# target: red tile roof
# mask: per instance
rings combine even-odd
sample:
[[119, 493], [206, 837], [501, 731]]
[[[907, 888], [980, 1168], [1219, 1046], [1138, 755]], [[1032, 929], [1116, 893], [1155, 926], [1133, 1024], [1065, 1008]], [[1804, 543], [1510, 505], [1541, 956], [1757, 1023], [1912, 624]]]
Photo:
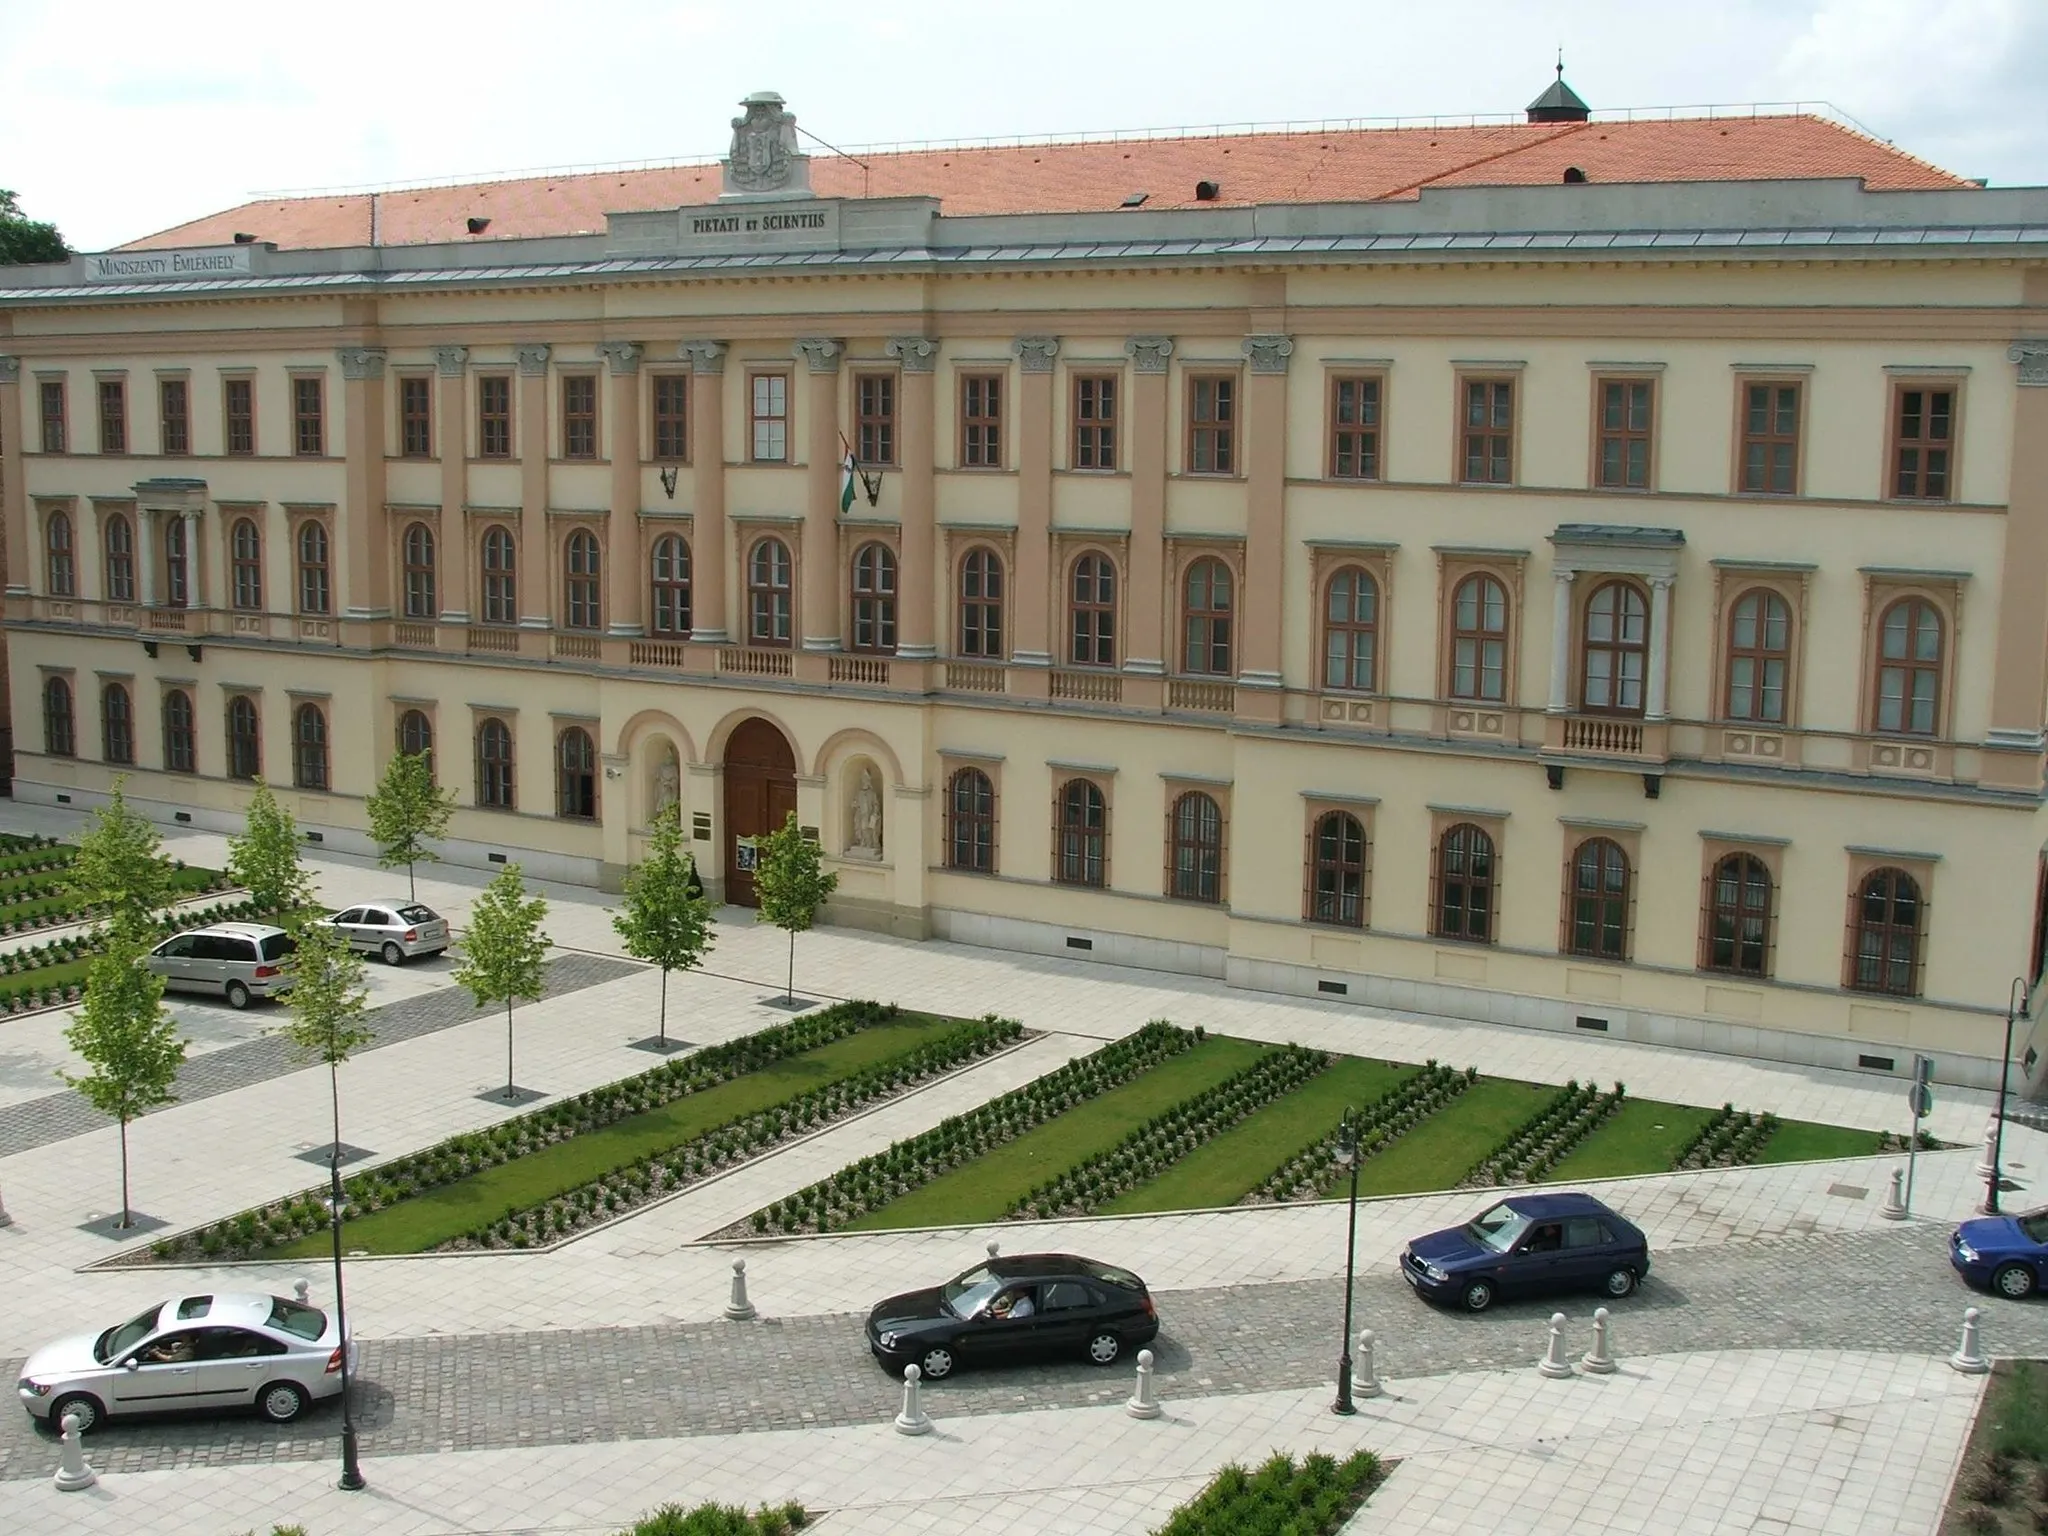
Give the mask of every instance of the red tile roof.
[[[888, 152], [863, 156], [869, 168], [826, 154], [811, 159], [812, 187], [827, 197], [936, 196], [947, 215], [1074, 212], [1117, 208], [1131, 192], [1147, 192], [1146, 209], [1193, 207], [1197, 181], [1216, 181], [1221, 205], [1374, 201], [1415, 197], [1424, 186], [1553, 185], [1574, 165], [1595, 183], [1860, 177], [1872, 191], [1966, 187], [1965, 180], [1831, 121], [1811, 116], [1782, 115], [1579, 123], [1262, 132]], [[721, 191], [716, 163], [643, 170], [599, 171], [378, 193], [378, 239], [388, 245], [468, 241], [467, 218], [486, 217], [491, 239], [603, 232], [607, 213], [710, 203]], [[289, 198], [251, 203], [134, 241], [124, 250], [226, 244], [240, 231], [289, 249], [369, 244], [370, 194]]]

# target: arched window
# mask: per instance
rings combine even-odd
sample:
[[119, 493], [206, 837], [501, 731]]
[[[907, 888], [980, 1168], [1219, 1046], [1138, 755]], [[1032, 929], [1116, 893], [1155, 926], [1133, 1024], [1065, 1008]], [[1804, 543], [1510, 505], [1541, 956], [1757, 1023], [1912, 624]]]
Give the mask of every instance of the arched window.
[[132, 764], [135, 760], [134, 724], [131, 696], [125, 685], [109, 682], [102, 686], [101, 713], [103, 760], [111, 764]]
[[792, 562], [788, 547], [778, 538], [763, 538], [753, 546], [748, 563], [749, 619], [748, 640], [754, 646], [786, 648], [792, 645]]
[[1214, 798], [1198, 790], [1181, 794], [1171, 807], [1169, 895], [1179, 899], [1216, 903], [1222, 900], [1223, 823], [1220, 810]]
[[1496, 855], [1493, 840], [1483, 829], [1470, 823], [1461, 823], [1448, 828], [1439, 839], [1436, 862], [1436, 892], [1433, 904], [1436, 937], [1489, 943], [1493, 938], [1493, 914], [1495, 909]]
[[1184, 583], [1185, 611], [1185, 636], [1183, 670], [1190, 674], [1226, 676], [1232, 675], [1232, 579], [1230, 571], [1220, 560], [1206, 558], [1195, 561], [1188, 571]]
[[194, 773], [196, 765], [196, 736], [193, 704], [190, 694], [181, 689], [172, 689], [165, 693], [162, 704], [163, 760], [168, 771]]
[[326, 790], [329, 786], [329, 762], [327, 723], [320, 705], [305, 701], [295, 708], [293, 723], [293, 767], [295, 787], [308, 790]]
[[260, 720], [255, 702], [246, 695], [237, 695], [229, 701], [227, 712], [228, 773], [231, 778], [248, 781], [257, 778], [261, 772]]
[[1004, 576], [1001, 558], [992, 549], [978, 548], [969, 551], [961, 563], [959, 597], [959, 656], [997, 661], [1003, 658], [1003, 608]]
[[1924, 906], [1917, 882], [1905, 870], [1884, 867], [1865, 876], [1858, 890], [1854, 912], [1854, 949], [1851, 985], [1856, 989], [1907, 996], [1918, 995], [1918, 964], [1921, 934], [1924, 928]]
[[46, 755], [70, 757], [76, 755], [76, 742], [72, 688], [67, 679], [53, 674], [45, 680], [42, 696]]
[[557, 815], [567, 819], [594, 820], [597, 813], [596, 790], [596, 756], [591, 737], [581, 727], [568, 727], [561, 732], [557, 744]]
[[1496, 703], [1505, 701], [1508, 622], [1507, 593], [1502, 583], [1489, 575], [1477, 574], [1466, 577], [1454, 590], [1452, 608], [1452, 660], [1451, 695], [1453, 699]]
[[1056, 832], [1058, 851], [1054, 878], [1063, 883], [1101, 888], [1106, 885], [1107, 825], [1106, 800], [1097, 784], [1084, 779], [1073, 779], [1061, 786], [1056, 803]]
[[1625, 851], [1611, 839], [1595, 837], [1580, 844], [1573, 858], [1571, 875], [1569, 952], [1577, 955], [1617, 961], [1626, 959], [1631, 893], [1631, 874]]
[[438, 614], [437, 606], [434, 533], [426, 524], [415, 521], [406, 528], [403, 538], [404, 615], [409, 620], [433, 622]]
[[190, 577], [191, 565], [187, 534], [188, 522], [184, 517], [174, 515], [164, 518], [161, 524], [164, 542], [165, 606], [184, 609], [190, 602]]
[[1790, 653], [1790, 608], [1781, 595], [1759, 588], [1741, 595], [1730, 611], [1728, 649], [1726, 713], [1729, 719], [1781, 724], [1786, 720], [1786, 687]]
[[1890, 733], [1935, 735], [1939, 726], [1943, 636], [1942, 618], [1932, 604], [1918, 597], [1896, 601], [1885, 610], [1880, 621], [1880, 663], [1877, 683], [1876, 730]]
[[115, 513], [107, 518], [105, 526], [106, 561], [105, 574], [105, 594], [107, 602], [132, 603], [136, 598], [133, 527], [126, 515]]
[[996, 840], [995, 792], [989, 777], [979, 769], [968, 767], [957, 770], [949, 779], [947, 795], [947, 867], [954, 870], [978, 873], [995, 872]]
[[852, 574], [852, 651], [873, 654], [893, 654], [896, 647], [896, 625], [897, 561], [892, 551], [882, 543], [872, 542], [860, 546], [854, 554]]
[[601, 627], [600, 549], [596, 536], [588, 530], [577, 530], [568, 536], [565, 551], [565, 581], [566, 627], [581, 630], [595, 630]]
[[260, 532], [255, 520], [245, 517], [236, 520], [231, 531], [230, 545], [232, 605], [238, 610], [259, 611], [263, 607], [262, 552]]
[[1092, 552], [1081, 555], [1074, 563], [1071, 586], [1071, 635], [1070, 660], [1074, 665], [1110, 667], [1116, 665], [1116, 578], [1113, 564], [1107, 555]]
[[1378, 616], [1378, 588], [1372, 576], [1360, 567], [1343, 567], [1332, 575], [1327, 589], [1325, 609], [1325, 688], [1370, 691], [1375, 687]]
[[1586, 711], [1639, 716], [1644, 712], [1644, 685], [1647, 668], [1648, 605], [1640, 589], [1626, 581], [1612, 580], [1603, 583], [1592, 592], [1585, 609], [1581, 705]]
[[328, 535], [323, 523], [310, 519], [301, 524], [298, 537], [298, 562], [299, 610], [306, 614], [323, 615], [330, 612], [331, 596]]
[[1330, 811], [1317, 818], [1311, 836], [1311, 858], [1308, 917], [1310, 921], [1356, 927], [1363, 927], [1367, 845], [1363, 826], [1357, 818], [1342, 811]]
[[1759, 976], [1768, 976], [1772, 883], [1768, 867], [1754, 855], [1738, 852], [1723, 856], [1713, 867], [1709, 884], [1706, 969]]
[[483, 623], [494, 625], [511, 625], [517, 623], [516, 547], [512, 532], [502, 525], [494, 525], [485, 530], [481, 544]]
[[430, 769], [433, 747], [432, 725], [427, 715], [419, 709], [408, 709], [401, 714], [398, 723], [397, 738], [399, 752], [409, 756], [428, 756]]
[[690, 550], [683, 537], [677, 534], [665, 534], [654, 541], [651, 558], [653, 633], [686, 639], [693, 629]]
[[45, 527], [46, 541], [46, 587], [51, 597], [72, 597], [76, 595], [76, 572], [73, 527], [69, 514], [61, 510], [49, 512]]
[[480, 808], [515, 810], [514, 745], [509, 728], [498, 718], [487, 718], [479, 726], [476, 739], [477, 765], [476, 803]]

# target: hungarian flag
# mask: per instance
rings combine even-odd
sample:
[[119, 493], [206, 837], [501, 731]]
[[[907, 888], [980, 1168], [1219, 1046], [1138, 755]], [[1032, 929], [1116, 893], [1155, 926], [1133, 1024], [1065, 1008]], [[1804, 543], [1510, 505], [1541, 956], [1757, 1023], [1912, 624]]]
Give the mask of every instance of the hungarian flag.
[[842, 445], [845, 450], [841, 464], [842, 482], [839, 504], [841, 514], [845, 514], [851, 507], [855, 499], [858, 471], [856, 459], [850, 447], [842, 441]]

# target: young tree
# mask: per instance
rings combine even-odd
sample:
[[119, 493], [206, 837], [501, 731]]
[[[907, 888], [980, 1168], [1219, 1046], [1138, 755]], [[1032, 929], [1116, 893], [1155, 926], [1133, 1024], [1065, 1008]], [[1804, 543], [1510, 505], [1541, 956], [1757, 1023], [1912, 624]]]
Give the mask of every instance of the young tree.
[[672, 969], [694, 970], [714, 943], [713, 914], [694, 875], [694, 859], [681, 848], [680, 807], [672, 802], [659, 811], [651, 831], [649, 856], [626, 875], [623, 904], [613, 917], [613, 925], [630, 955], [661, 967], [659, 1048], [666, 1049], [665, 1015], [667, 978]]
[[128, 1126], [133, 1119], [176, 1098], [172, 1090], [189, 1043], [177, 1033], [174, 1020], [162, 1004], [164, 982], [141, 964], [145, 948], [143, 938], [117, 930], [105, 949], [90, 962], [85, 995], [66, 1031], [66, 1041], [90, 1069], [85, 1075], [58, 1074], [100, 1111], [117, 1119], [120, 1129], [122, 1230], [132, 1225], [129, 1189]]
[[389, 761], [377, 789], [366, 800], [371, 833], [380, 848], [379, 866], [392, 869], [402, 863], [408, 870], [409, 894], [416, 900], [415, 863], [439, 861], [439, 854], [428, 845], [428, 840], [445, 837], [455, 803], [453, 790], [436, 787], [429, 753], [399, 753]]
[[14, 191], [0, 189], [0, 265], [41, 263], [65, 261], [70, 254], [56, 226], [52, 223], [30, 220], [23, 214]]
[[294, 817], [279, 804], [267, 782], [259, 777], [248, 806], [245, 832], [229, 840], [229, 872], [248, 891], [261, 910], [279, 915], [282, 925], [296, 929], [316, 900], [311, 877], [300, 862], [300, 835]]
[[338, 1161], [341, 1143], [338, 1094], [338, 1066], [376, 1036], [363, 1022], [368, 1002], [365, 962], [339, 930], [325, 923], [308, 923], [300, 929], [291, 965], [291, 987], [288, 997], [289, 1021], [279, 1030], [305, 1055], [329, 1067], [334, 1133], [333, 1158]]
[[543, 963], [550, 940], [540, 927], [548, 908], [544, 897], [526, 897], [520, 866], [509, 863], [485, 890], [472, 909], [464, 941], [465, 961], [455, 972], [456, 980], [471, 992], [479, 1008], [503, 1001], [507, 1020], [507, 1101], [516, 1101], [513, 1068], [513, 1006], [516, 999], [539, 999], [543, 989]]
[[769, 922], [789, 933], [789, 965], [785, 1003], [794, 1004], [793, 976], [795, 936], [813, 926], [818, 909], [837, 887], [838, 876], [824, 871], [819, 844], [804, 835], [793, 812], [788, 814], [782, 827], [760, 839], [755, 879], [759, 921]]
[[70, 867], [64, 891], [74, 900], [98, 910], [109, 931], [140, 941], [155, 932], [161, 915], [174, 901], [174, 863], [163, 853], [160, 838], [153, 824], [126, 804], [123, 792], [125, 776], [115, 777], [108, 804], [95, 811], [92, 827], [79, 838], [77, 855]]

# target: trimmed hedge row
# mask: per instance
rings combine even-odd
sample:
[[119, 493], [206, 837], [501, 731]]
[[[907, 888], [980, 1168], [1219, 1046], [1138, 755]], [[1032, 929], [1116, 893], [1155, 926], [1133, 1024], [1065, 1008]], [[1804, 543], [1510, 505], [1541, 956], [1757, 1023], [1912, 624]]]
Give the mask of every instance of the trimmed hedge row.
[[1388, 1467], [1370, 1451], [1359, 1451], [1340, 1463], [1326, 1453], [1312, 1453], [1297, 1467], [1291, 1457], [1277, 1452], [1254, 1472], [1234, 1463], [1225, 1466], [1201, 1493], [1178, 1509], [1154, 1536], [1331, 1536], [1343, 1527], [1388, 1473]]
[[[89, 904], [63, 900], [62, 883], [53, 881], [48, 895], [24, 896], [17, 892], [0, 902], [0, 937], [91, 920], [98, 916], [98, 910]], [[181, 900], [193, 894], [206, 894], [229, 889], [232, 883], [227, 876], [217, 871], [196, 869], [189, 872], [206, 877], [197, 886], [178, 893]], [[187, 866], [177, 860], [173, 866], [179, 874], [187, 873]], [[177, 915], [178, 924], [184, 925], [193, 914]], [[43, 908], [35, 911], [23, 910], [31, 907]]]
[[1192, 1096], [1135, 1129], [1114, 1146], [1083, 1160], [1021, 1198], [1008, 1213], [1015, 1219], [1086, 1214], [1127, 1191], [1152, 1180], [1205, 1143], [1328, 1068], [1331, 1054], [1290, 1044], [1265, 1055], [1214, 1086]]
[[1137, 1031], [963, 1115], [950, 1117], [930, 1130], [849, 1165], [749, 1218], [755, 1231], [779, 1234], [828, 1231], [873, 1211], [1052, 1118], [1127, 1081], [1192, 1047], [1201, 1036], [1156, 1019]]
[[35, 834], [20, 834], [0, 831], [0, 855], [10, 855], [26, 851], [57, 848], [63, 846], [58, 838]]
[[1473, 1167], [1458, 1187], [1481, 1187], [1538, 1181], [1592, 1131], [1622, 1106], [1626, 1087], [1618, 1081], [1610, 1093], [1600, 1093], [1591, 1082], [1582, 1085], [1570, 1079], [1547, 1104]]
[[778, 1506], [762, 1506], [757, 1513], [749, 1513], [744, 1507], [706, 1503], [687, 1510], [679, 1504], [665, 1505], [644, 1516], [620, 1536], [783, 1536], [805, 1528], [810, 1522], [809, 1512], [799, 1503], [791, 1502]]
[[[1364, 1108], [1357, 1119], [1361, 1160], [1378, 1154], [1470, 1087], [1479, 1077], [1476, 1067], [1458, 1071], [1429, 1059], [1421, 1072]], [[1275, 1169], [1242, 1203], [1318, 1199], [1338, 1173], [1337, 1153], [1342, 1129], [1340, 1125]]]
[[1673, 1163], [1676, 1170], [1738, 1166], [1752, 1162], [1779, 1127], [1779, 1118], [1769, 1112], [1748, 1113], [1735, 1110], [1732, 1103], [1724, 1103], [1720, 1111], [1704, 1125]]
[[[68, 977], [61, 981], [38, 979], [38, 971], [90, 960], [101, 951], [98, 936], [88, 930], [22, 949], [0, 952], [0, 976], [25, 978], [13, 986], [0, 983], [0, 1013], [19, 1013], [76, 1001], [83, 995], [83, 977]], [[275, 916], [250, 899], [234, 903], [215, 903], [194, 911], [183, 911], [159, 923], [157, 931], [164, 934], [219, 922], [266, 920]]]

